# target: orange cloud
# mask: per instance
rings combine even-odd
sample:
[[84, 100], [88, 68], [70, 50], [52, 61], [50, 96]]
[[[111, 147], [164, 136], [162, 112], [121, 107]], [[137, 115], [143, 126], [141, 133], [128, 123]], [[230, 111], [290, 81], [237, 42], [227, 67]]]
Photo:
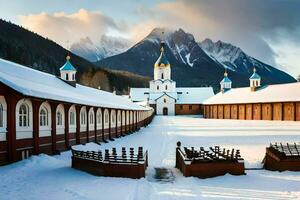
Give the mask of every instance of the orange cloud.
[[116, 30], [121, 30], [123, 27], [115, 22], [110, 18], [104, 15], [100, 12], [91, 12], [84, 9], [81, 9], [77, 12], [69, 15], [63, 12], [57, 13], [51, 15], [44, 12], [34, 15], [20, 16], [21, 24], [25, 27], [43, 36], [51, 39], [64, 46], [65, 46], [68, 39], [71, 43], [76, 42], [85, 37], [88, 36], [95, 41], [99, 40], [104, 33], [111, 29]]

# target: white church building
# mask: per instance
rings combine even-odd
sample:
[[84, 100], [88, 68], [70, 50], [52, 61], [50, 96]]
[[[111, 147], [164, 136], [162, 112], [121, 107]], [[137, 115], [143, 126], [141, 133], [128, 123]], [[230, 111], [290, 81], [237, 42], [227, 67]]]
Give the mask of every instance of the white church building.
[[130, 88], [130, 97], [133, 102], [141, 103], [142, 102], [146, 103], [153, 107], [157, 115], [161, 115], [202, 114], [203, 112], [203, 108], [202, 103], [210, 97], [214, 96], [213, 87], [176, 87], [176, 82], [171, 79], [171, 66], [165, 55], [164, 50], [164, 42], [161, 42], [160, 55], [154, 65], [154, 80], [149, 81], [149, 88]]

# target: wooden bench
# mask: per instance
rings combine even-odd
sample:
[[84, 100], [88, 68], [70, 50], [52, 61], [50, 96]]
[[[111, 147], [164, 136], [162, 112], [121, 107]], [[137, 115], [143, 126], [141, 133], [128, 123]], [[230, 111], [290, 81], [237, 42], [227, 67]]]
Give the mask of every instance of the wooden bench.
[[201, 147], [197, 150], [193, 147], [190, 148], [184, 147], [184, 150], [181, 149], [181, 143], [177, 141], [176, 156], [176, 166], [186, 177], [193, 176], [201, 178], [206, 178], [224, 175], [228, 173], [234, 175], [245, 175], [244, 160], [240, 155], [240, 151], [232, 149], [227, 151], [225, 148], [221, 149], [218, 145], [213, 148], [211, 146], [208, 151]]
[[96, 151], [80, 151], [72, 149], [72, 168], [84, 171], [90, 173], [94, 175], [102, 176], [117, 177], [124, 177], [137, 179], [140, 178], [145, 177], [145, 171], [148, 165], [148, 152], [143, 152], [143, 148], [141, 147], [138, 148], [138, 151], [135, 155], [134, 148], [130, 148], [128, 153], [124, 146], [122, 149], [121, 155], [117, 154], [116, 148], [112, 148], [112, 150], [105, 149], [105, 153], [103, 155], [102, 151], [94, 152]]
[[285, 170], [294, 171], [300, 171], [300, 144], [296, 144], [296, 143], [292, 144], [286, 143], [287, 144], [278, 143], [280, 144], [276, 143], [274, 144], [270, 144], [270, 146], [266, 148], [266, 153], [265, 157], [263, 161], [265, 169], [275, 171], [287, 171]]

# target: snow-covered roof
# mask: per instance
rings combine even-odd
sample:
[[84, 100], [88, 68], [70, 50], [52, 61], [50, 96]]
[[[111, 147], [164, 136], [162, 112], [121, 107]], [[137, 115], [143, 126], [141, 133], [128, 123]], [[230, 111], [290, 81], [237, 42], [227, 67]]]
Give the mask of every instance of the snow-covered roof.
[[158, 93], [154, 93], [150, 94], [150, 102], [151, 100], [155, 101], [162, 97], [166, 95], [167, 96], [174, 99], [176, 102], [177, 98], [177, 93], [175, 92], [162, 92]]
[[52, 100], [84, 105], [93, 106], [121, 109], [138, 110], [146, 110], [147, 108], [142, 107], [133, 103], [127, 98], [120, 96], [115, 95], [115, 94], [85, 86], [78, 84], [74, 87], [64, 82], [64, 81], [53, 75], [35, 70], [6, 60], [0, 59], [0, 82], [1, 82], [9, 87], [26, 96], [33, 97], [41, 98], [47, 100]]
[[250, 87], [239, 88], [235, 88], [231, 89], [224, 93], [221, 92], [203, 102], [208, 105], [215, 104], [233, 104], [256, 103], [279, 102], [291, 102], [300, 101], [300, 83], [299, 82], [295, 83], [281, 84], [265, 86], [259, 88], [255, 91], [251, 91]]
[[176, 88], [176, 89], [178, 96], [177, 104], [201, 104], [207, 99], [213, 96], [214, 96], [213, 88], [211, 87], [178, 87], [180, 88]]
[[76, 71], [76, 70], [73, 65], [72, 65], [68, 59], [67, 59], [66, 63], [60, 68], [60, 71]]
[[149, 88], [130, 88], [130, 95], [129, 95], [131, 99], [133, 102], [137, 102], [146, 101], [149, 97]]
[[[176, 88], [176, 92], [167, 92], [167, 96], [168, 95], [173, 98], [176, 99], [176, 104], [202, 104], [204, 100], [208, 99], [210, 97], [214, 96], [213, 88], [211, 87], [178, 87], [180, 88]], [[149, 92], [149, 88], [131, 88], [130, 91], [130, 95], [131, 99], [135, 102], [149, 100], [149, 104], [154, 103], [155, 100], [159, 98], [165, 94], [165, 92], [157, 92], [151, 93]]]

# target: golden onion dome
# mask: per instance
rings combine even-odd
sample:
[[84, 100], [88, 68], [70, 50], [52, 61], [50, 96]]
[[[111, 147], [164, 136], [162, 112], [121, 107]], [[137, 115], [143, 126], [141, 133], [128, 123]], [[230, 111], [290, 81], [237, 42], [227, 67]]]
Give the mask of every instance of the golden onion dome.
[[154, 66], [155, 67], [163, 68], [164, 67], [170, 67], [170, 64], [165, 55], [164, 51], [163, 42], [161, 45], [160, 52], [161, 52], [159, 57], [155, 63]]

